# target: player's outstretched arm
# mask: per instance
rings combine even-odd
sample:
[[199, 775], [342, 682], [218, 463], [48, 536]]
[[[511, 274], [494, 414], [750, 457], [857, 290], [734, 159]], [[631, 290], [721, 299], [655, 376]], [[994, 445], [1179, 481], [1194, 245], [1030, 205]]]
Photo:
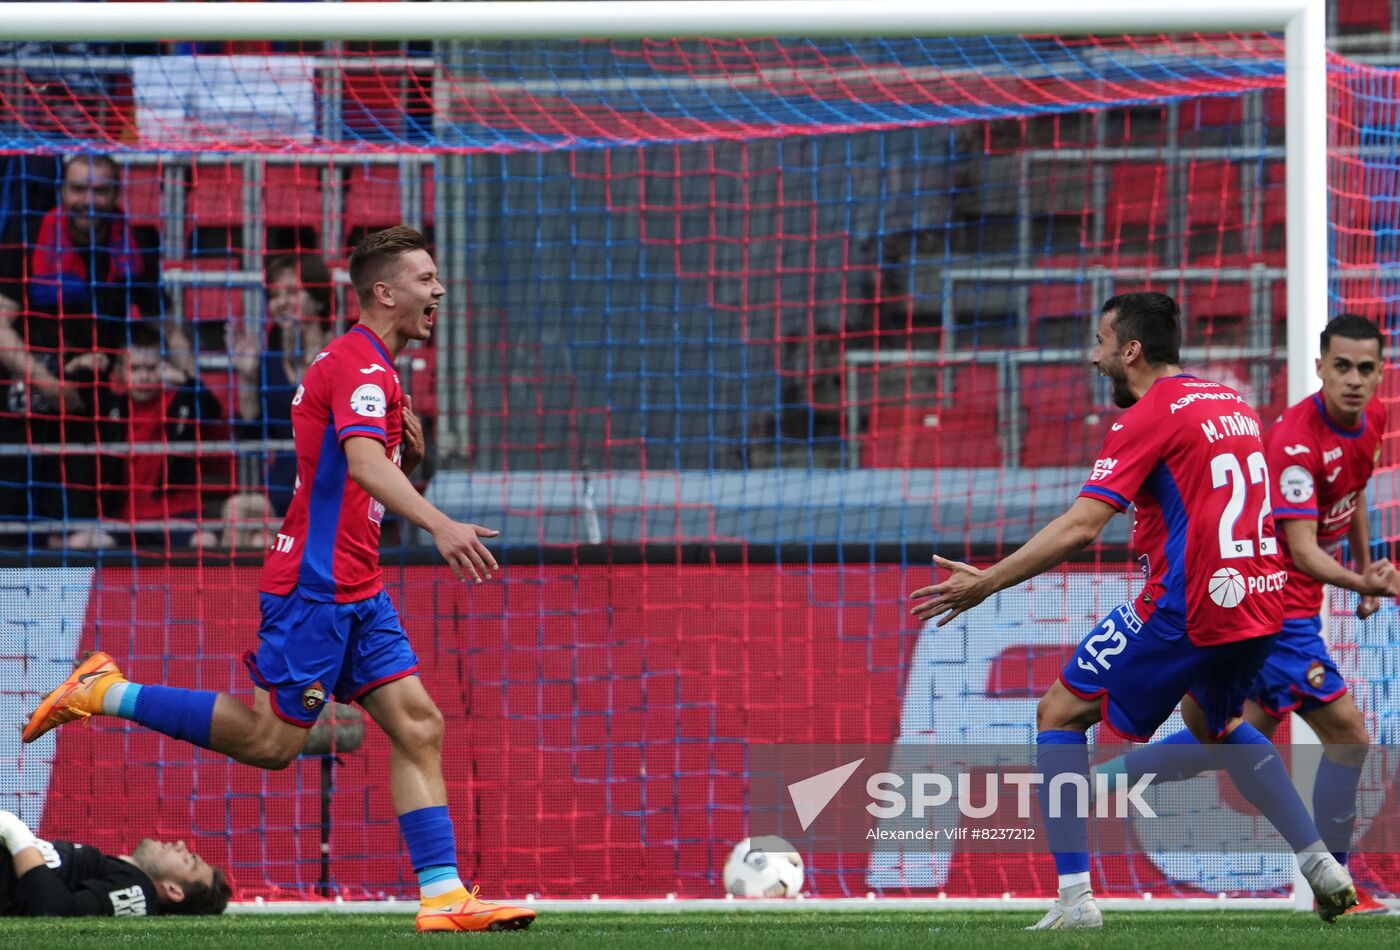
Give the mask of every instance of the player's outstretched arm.
[[1387, 558], [1366, 563], [1363, 573], [1357, 573], [1340, 564], [1334, 557], [1321, 549], [1317, 540], [1317, 522], [1313, 517], [1280, 520], [1292, 561], [1302, 571], [1320, 582], [1351, 590], [1365, 597], [1396, 596], [1400, 591], [1400, 574]]
[[950, 576], [940, 583], [914, 591], [910, 599], [930, 598], [911, 609], [911, 614], [922, 621], [937, 617], [937, 625], [942, 626], [995, 593], [1038, 575], [1062, 563], [1097, 537], [1116, 510], [1106, 503], [1082, 496], [1063, 514], [1051, 522], [1015, 553], [983, 571], [963, 563], [935, 557], [936, 563], [951, 570]]
[[352, 436], [343, 443], [350, 477], [389, 511], [431, 533], [442, 556], [460, 579], [471, 578], [479, 582], [489, 578], [498, 565], [491, 553], [481, 541], [481, 537], [496, 537], [500, 532], [476, 525], [454, 521], [422, 497], [399, 467], [385, 456], [383, 444], [367, 437]]

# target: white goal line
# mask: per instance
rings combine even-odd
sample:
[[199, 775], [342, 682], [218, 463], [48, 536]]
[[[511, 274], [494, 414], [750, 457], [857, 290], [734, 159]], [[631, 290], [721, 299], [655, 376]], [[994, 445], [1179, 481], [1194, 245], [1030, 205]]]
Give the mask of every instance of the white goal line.
[[[604, 912], [646, 914], [707, 912], [851, 912], [1044, 910], [1052, 898], [910, 898], [873, 896], [864, 898], [729, 899], [531, 899], [515, 902], [544, 914], [555, 912]], [[1100, 907], [1112, 911], [1279, 911], [1296, 909], [1292, 897], [1256, 898], [1155, 898], [1146, 893], [1140, 897], [1097, 897]], [[318, 913], [357, 914], [416, 913], [419, 904], [413, 900], [359, 901], [336, 900], [314, 901], [267, 901], [259, 900], [229, 903], [227, 914], [311, 914]]]

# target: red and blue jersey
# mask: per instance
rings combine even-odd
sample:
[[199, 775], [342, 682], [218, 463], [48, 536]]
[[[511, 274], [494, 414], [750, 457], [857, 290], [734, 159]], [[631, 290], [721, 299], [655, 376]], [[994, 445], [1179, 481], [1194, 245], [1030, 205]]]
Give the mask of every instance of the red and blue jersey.
[[402, 433], [402, 390], [390, 356], [378, 336], [358, 325], [329, 344], [309, 366], [292, 402], [291, 417], [297, 457], [297, 483], [288, 511], [266, 557], [259, 589], [264, 593], [286, 595], [295, 590], [307, 599], [341, 603], [365, 600], [383, 589], [378, 549], [384, 506], [350, 478], [343, 442], [350, 437], [368, 437], [384, 444], [386, 455], [398, 463]]
[[[1286, 409], [1266, 435], [1267, 460], [1275, 481], [1276, 500], [1275, 517], [1279, 520], [1316, 520], [1318, 547], [1335, 556], [1350, 528], [1358, 494], [1364, 490], [1379, 459], [1386, 423], [1386, 410], [1377, 398], [1370, 402], [1357, 428], [1346, 428], [1328, 416], [1321, 394], [1315, 394]], [[1285, 599], [1285, 618], [1294, 619], [1314, 617], [1321, 611], [1325, 585], [1296, 567], [1287, 549], [1286, 536], [1279, 537], [1289, 578]]]
[[1283, 590], [1287, 576], [1278, 553], [1270, 506], [1268, 469], [1258, 416], [1235, 391], [1224, 385], [1187, 375], [1160, 378], [1112, 428], [1080, 496], [1102, 501], [1123, 512], [1132, 504], [1137, 511], [1132, 542], [1147, 581], [1134, 606], [1144, 622], [1154, 614], [1185, 631], [1194, 645], [1210, 646], [1276, 634], [1282, 623]]

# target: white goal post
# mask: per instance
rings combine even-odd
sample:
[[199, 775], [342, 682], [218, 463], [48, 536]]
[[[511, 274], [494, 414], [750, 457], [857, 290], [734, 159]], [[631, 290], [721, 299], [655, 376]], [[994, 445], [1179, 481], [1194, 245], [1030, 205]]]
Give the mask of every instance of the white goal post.
[[[457, 40], [779, 36], [908, 37], [1004, 34], [1115, 34], [1232, 31], [1283, 31], [1286, 45], [1286, 144], [1288, 400], [1295, 402], [1314, 390], [1313, 354], [1327, 315], [1327, 75], [1324, 0], [1172, 0], [1162, 3], [1125, 3], [1120, 0], [987, 0], [972, 4], [941, 0], [646, 0], [543, 0], [536, 2], [218, 4], [156, 3], [84, 4], [79, 15], [65, 3], [0, 3], [0, 41], [292, 40], [323, 41], [442, 39]], [[579, 901], [537, 902], [555, 909], [664, 910], [703, 908], [851, 909], [1005, 907], [1041, 906], [1042, 901], [892, 899], [794, 902], [678, 901]], [[1305, 886], [1296, 886], [1293, 899], [1108, 901], [1109, 906], [1145, 909], [1308, 908], [1311, 899]], [[262, 902], [230, 907], [242, 911], [385, 910], [378, 905]]]

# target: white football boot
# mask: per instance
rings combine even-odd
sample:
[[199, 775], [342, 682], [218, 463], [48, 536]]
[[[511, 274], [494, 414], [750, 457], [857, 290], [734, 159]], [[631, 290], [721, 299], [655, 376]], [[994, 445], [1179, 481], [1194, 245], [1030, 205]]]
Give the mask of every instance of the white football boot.
[[1046, 914], [1038, 923], [1026, 928], [1028, 930], [1057, 929], [1096, 929], [1102, 927], [1102, 915], [1094, 898], [1090, 896], [1076, 903], [1067, 906], [1057, 899]]
[[1317, 915], [1325, 922], [1331, 923], [1359, 902], [1353, 881], [1346, 867], [1342, 865], [1327, 851], [1317, 852], [1307, 852], [1298, 855], [1298, 863], [1314, 894]]

